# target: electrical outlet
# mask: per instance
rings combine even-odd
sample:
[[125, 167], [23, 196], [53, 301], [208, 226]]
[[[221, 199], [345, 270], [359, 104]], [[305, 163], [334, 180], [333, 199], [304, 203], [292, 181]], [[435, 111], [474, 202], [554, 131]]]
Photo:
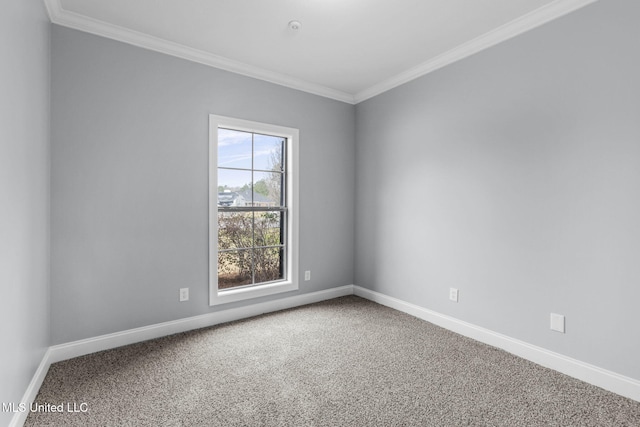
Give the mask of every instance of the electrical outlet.
[[310, 281], [311, 279], [311, 271], [307, 270], [309, 271], [305, 271], [305, 273], [304, 280], [306, 281]]
[[550, 318], [550, 329], [561, 333], [565, 333], [565, 316], [559, 314], [551, 313]]
[[189, 288], [180, 288], [179, 301], [181, 302], [188, 301], [189, 299]]
[[454, 288], [450, 288], [450, 291], [449, 298], [451, 301], [458, 302], [459, 293], [458, 289]]

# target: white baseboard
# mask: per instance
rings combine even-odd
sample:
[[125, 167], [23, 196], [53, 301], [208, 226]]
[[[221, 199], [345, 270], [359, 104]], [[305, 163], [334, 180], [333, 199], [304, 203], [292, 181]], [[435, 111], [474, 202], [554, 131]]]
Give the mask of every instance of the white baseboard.
[[[263, 314], [354, 294], [358, 296], [406, 313], [481, 342], [504, 350], [530, 361], [631, 399], [640, 401], [640, 381], [568, 357], [454, 318], [427, 309], [389, 296], [354, 285], [344, 286], [216, 312], [100, 336], [50, 347], [47, 351], [24, 395], [21, 402], [30, 407], [37, 394], [51, 364], [60, 361], [92, 353], [191, 330], [251, 317]], [[29, 411], [15, 413], [9, 426], [18, 427], [24, 424]]]
[[361, 297], [403, 312], [432, 323], [459, 334], [501, 349], [535, 363], [612, 392], [640, 402], [640, 381], [598, 367], [492, 331], [421, 307], [389, 296], [354, 285], [354, 294]]
[[[44, 380], [47, 372], [51, 363], [49, 361], [51, 349], [49, 348], [46, 352], [24, 394], [20, 403], [25, 403], [27, 408], [29, 408], [31, 404], [35, 399]], [[29, 409], [28, 409], [23, 412], [15, 412], [9, 424], [9, 427], [19, 427], [23, 426], [29, 413]]]
[[58, 345], [51, 346], [50, 363], [53, 363], [96, 352], [183, 332], [256, 316], [262, 314], [300, 306], [353, 294], [353, 285], [347, 285], [341, 287], [283, 298], [275, 300], [215, 312], [183, 319], [156, 324]]

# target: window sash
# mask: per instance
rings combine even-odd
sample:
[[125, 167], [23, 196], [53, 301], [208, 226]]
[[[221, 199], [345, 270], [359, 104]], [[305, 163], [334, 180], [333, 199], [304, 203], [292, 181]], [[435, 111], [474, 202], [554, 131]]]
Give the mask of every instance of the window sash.
[[232, 207], [228, 206], [218, 206], [217, 212], [287, 212], [287, 207], [278, 207], [256, 206]]
[[[237, 247], [217, 250], [218, 254], [245, 251], [249, 251], [251, 262], [250, 268], [251, 276], [251, 283], [242, 285], [220, 288], [220, 281], [218, 277], [218, 290], [222, 291], [244, 287], [257, 286], [264, 284], [287, 280], [286, 262], [288, 249], [286, 242], [287, 218], [286, 195], [287, 189], [286, 180], [287, 138], [269, 134], [244, 131], [239, 131], [251, 137], [251, 168], [239, 167], [217, 166], [218, 171], [223, 170], [233, 170], [249, 172], [251, 177], [250, 185], [248, 190], [251, 194], [250, 206], [217, 206], [217, 213], [226, 212], [233, 213], [244, 212], [248, 213], [265, 212], [281, 212], [279, 229], [281, 245], [264, 246], [256, 245], [255, 235], [256, 219], [254, 214], [251, 222], [252, 226], [250, 231], [252, 246]], [[280, 148], [280, 167], [276, 169], [254, 169], [256, 150], [255, 139], [256, 135], [284, 140]], [[280, 176], [276, 178], [279, 183], [279, 197], [278, 206], [254, 206], [256, 193], [254, 187], [257, 173], [279, 174]], [[279, 254], [278, 266], [280, 278], [275, 280], [257, 281], [256, 277], [259, 272], [255, 260], [257, 250], [276, 248], [282, 249]], [[218, 136], [221, 129], [234, 132], [239, 130], [229, 127], [218, 128]], [[220, 217], [218, 217], [218, 233], [220, 233]], [[221, 267], [218, 263], [218, 275]]]

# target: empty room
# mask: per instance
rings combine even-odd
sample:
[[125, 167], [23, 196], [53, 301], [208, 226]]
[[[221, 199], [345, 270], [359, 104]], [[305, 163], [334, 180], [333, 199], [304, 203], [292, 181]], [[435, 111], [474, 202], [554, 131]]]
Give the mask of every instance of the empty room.
[[393, 2], [354, 0], [161, 0], [6, 0], [0, 17], [0, 335], [0, 426], [640, 426], [640, 25], [640, 3], [632, 0], [400, 0]]

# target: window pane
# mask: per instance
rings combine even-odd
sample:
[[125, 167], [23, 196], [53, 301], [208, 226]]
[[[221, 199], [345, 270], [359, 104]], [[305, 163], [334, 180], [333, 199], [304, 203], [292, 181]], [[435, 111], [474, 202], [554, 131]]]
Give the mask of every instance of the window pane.
[[251, 248], [253, 245], [253, 212], [218, 212], [218, 244], [219, 250], [245, 248]]
[[255, 249], [254, 252], [255, 278], [256, 283], [265, 282], [284, 279], [283, 270], [284, 249], [280, 248], [267, 248], [263, 249]]
[[232, 206], [236, 207], [250, 205], [251, 201], [251, 189], [252, 175], [251, 171], [238, 170], [218, 169], [218, 206], [228, 207]]
[[218, 289], [223, 289], [252, 284], [252, 276], [251, 271], [252, 269], [251, 250], [238, 250], [240, 251], [222, 252], [218, 252]]
[[283, 216], [282, 212], [255, 212], [255, 224], [254, 228], [255, 232], [255, 246], [269, 246], [282, 245], [283, 243], [282, 229], [281, 228]]
[[250, 133], [225, 129], [218, 129], [218, 167], [240, 168], [251, 169], [252, 165], [252, 134]]
[[283, 174], [278, 172], [254, 172], [254, 206], [266, 206], [273, 207], [282, 206], [282, 180]]
[[265, 135], [255, 134], [254, 137], [254, 169], [282, 171], [283, 163], [283, 150], [285, 138]]

